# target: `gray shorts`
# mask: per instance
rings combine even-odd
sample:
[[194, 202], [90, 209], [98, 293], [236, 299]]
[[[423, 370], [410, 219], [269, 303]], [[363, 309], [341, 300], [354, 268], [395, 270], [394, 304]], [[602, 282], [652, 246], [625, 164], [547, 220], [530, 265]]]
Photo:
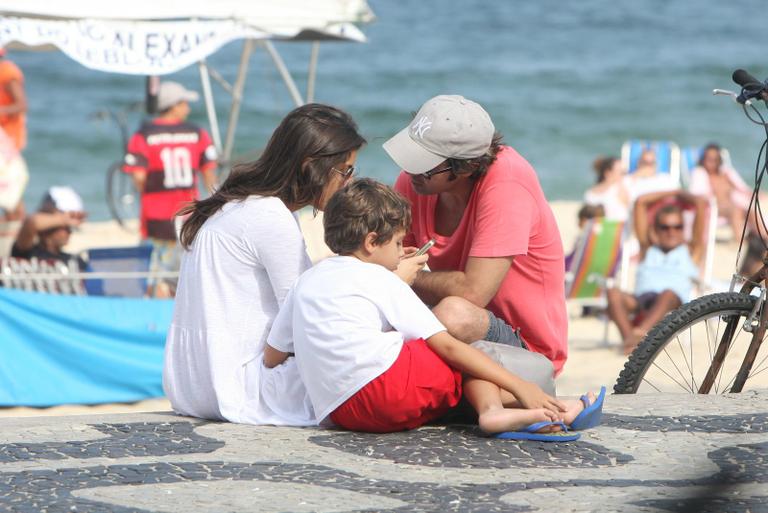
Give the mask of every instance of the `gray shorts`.
[[484, 340], [527, 349], [528, 348], [520, 332], [520, 328], [513, 328], [504, 321], [496, 316], [491, 312], [487, 310], [489, 322], [489, 326]]

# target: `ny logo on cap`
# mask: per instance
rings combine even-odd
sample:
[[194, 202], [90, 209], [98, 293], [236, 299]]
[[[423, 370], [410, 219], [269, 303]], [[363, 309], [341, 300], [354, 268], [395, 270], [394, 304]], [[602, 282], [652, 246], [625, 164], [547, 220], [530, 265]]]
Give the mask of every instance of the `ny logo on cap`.
[[423, 139], [424, 133], [431, 128], [432, 122], [428, 120], [427, 116], [422, 116], [418, 121], [411, 126], [411, 129], [414, 134]]

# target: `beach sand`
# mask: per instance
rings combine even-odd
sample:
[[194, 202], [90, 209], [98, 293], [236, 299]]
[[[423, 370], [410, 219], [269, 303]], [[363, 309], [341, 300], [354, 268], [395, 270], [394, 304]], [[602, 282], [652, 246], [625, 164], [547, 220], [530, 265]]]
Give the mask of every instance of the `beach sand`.
[[[611, 324], [608, 334], [608, 344], [603, 343], [605, 323], [600, 319], [592, 317], [583, 318], [572, 315], [569, 321], [569, 357], [564, 369], [556, 381], [558, 395], [576, 396], [604, 385], [611, 390], [627, 358], [620, 352], [620, 340], [617, 329]], [[129, 404], [106, 404], [89, 406], [77, 405], [66, 405], [47, 408], [0, 408], [0, 417], [19, 416], [63, 415], [170, 410], [170, 404], [163, 397]], [[128, 224], [129, 230], [125, 230], [114, 222], [88, 222], [73, 234], [68, 249], [74, 252], [93, 247], [125, 246], [136, 245], [139, 241], [135, 221]], [[580, 203], [573, 201], [555, 201], [551, 204], [561, 232], [566, 253], [570, 251], [578, 234], [577, 215]], [[313, 217], [311, 211], [303, 211], [300, 216], [300, 223], [306, 239], [310, 255], [315, 261], [331, 254], [322, 237], [322, 216]], [[717, 244], [715, 256], [715, 279], [722, 284], [726, 284], [733, 273], [737, 244]], [[569, 312], [577, 310], [569, 307]]]

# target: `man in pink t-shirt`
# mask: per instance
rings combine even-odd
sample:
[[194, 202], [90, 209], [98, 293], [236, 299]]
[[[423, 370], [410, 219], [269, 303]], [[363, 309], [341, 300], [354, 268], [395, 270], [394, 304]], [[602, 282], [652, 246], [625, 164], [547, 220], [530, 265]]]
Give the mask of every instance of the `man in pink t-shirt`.
[[420, 272], [412, 287], [427, 304], [435, 305], [434, 311], [454, 336], [468, 342], [480, 339], [517, 345], [542, 354], [552, 362], [556, 375], [561, 371], [567, 356], [567, 321], [564, 290], [564, 253], [558, 228], [534, 170], [513, 148], [503, 145], [487, 112], [478, 104], [460, 96], [442, 95], [425, 102], [410, 125], [384, 144], [384, 149], [403, 170], [394, 187], [412, 203], [413, 222], [406, 243], [419, 246], [435, 238], [428, 262], [431, 272]]

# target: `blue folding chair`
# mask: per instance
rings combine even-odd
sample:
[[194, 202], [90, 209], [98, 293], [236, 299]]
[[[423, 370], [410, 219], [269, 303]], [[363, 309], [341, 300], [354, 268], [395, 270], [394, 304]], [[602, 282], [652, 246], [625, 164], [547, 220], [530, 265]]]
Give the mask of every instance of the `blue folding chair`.
[[[104, 248], [91, 249], [87, 251], [89, 272], [139, 272], [148, 273], [150, 266], [150, 259], [153, 248], [149, 244], [144, 246]], [[85, 288], [89, 295], [129, 297], [142, 297], [146, 295], [147, 289], [147, 277], [139, 278], [103, 278], [85, 279]]]
[[657, 174], [668, 174], [676, 183], [680, 183], [680, 149], [674, 142], [656, 141], [631, 140], [623, 143], [621, 151], [622, 162], [630, 175], [637, 170], [637, 166], [640, 155], [643, 151], [650, 148], [654, 151], [656, 158]]

